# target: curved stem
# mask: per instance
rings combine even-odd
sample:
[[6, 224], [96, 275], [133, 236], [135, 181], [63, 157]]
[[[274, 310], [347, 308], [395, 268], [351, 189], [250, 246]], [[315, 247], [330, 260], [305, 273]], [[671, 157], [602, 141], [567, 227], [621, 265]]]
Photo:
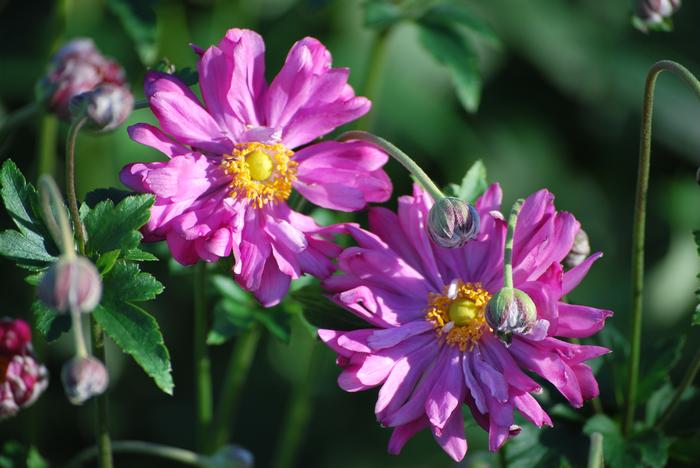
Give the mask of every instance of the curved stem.
[[636, 406], [641, 346], [642, 313], [643, 309], [642, 304], [644, 281], [644, 258], [647, 194], [648, 190], [650, 167], [653, 103], [655, 85], [659, 74], [664, 71], [669, 71], [680, 77], [700, 98], [700, 83], [691, 72], [678, 63], [670, 61], [660, 61], [653, 65], [647, 75], [645, 87], [640, 138], [640, 146], [634, 216], [632, 240], [632, 311], [631, 334], [631, 347], [624, 420], [622, 425], [624, 435], [629, 434], [634, 420]]
[[700, 348], [696, 353], [688, 368], [671, 401], [657, 421], [655, 425], [656, 428], [660, 428], [667, 423], [673, 413], [680, 403], [684, 393], [693, 382], [700, 368]]
[[18, 126], [23, 124], [36, 115], [40, 107], [36, 102], [31, 102], [11, 114], [0, 123], [0, 139], [4, 139], [8, 133]]
[[430, 194], [435, 201], [445, 198], [444, 194], [416, 162], [394, 145], [386, 140], [370, 133], [363, 131], [350, 131], [342, 134], [338, 139], [338, 141], [358, 140], [370, 143], [381, 149], [398, 161], [405, 167]]
[[[114, 452], [125, 453], [142, 454], [166, 459], [188, 465], [196, 466], [200, 466], [205, 464], [208, 458], [191, 451], [175, 447], [140, 441], [130, 441], [114, 441], [113, 446]], [[66, 468], [80, 467], [87, 463], [98, 455], [98, 447], [91, 447], [82, 451], [78, 454], [66, 464]]]
[[524, 199], [517, 199], [512, 208], [509, 218], [507, 235], [505, 243], [504, 260], [504, 288], [513, 288], [512, 265], [512, 254], [514, 233], [518, 216], [524, 202]]
[[[112, 468], [113, 464], [112, 455], [112, 447], [108, 424], [108, 393], [105, 392], [96, 397], [96, 407], [97, 444], [99, 452], [99, 463], [101, 468]], [[104, 331], [94, 318], [93, 314], [90, 314], [92, 349], [94, 357], [106, 365], [104, 342]]]
[[375, 104], [373, 109], [356, 123], [357, 130], [367, 130], [372, 128], [376, 112], [376, 97], [381, 79], [384, 58], [386, 54], [387, 42], [390, 30], [388, 27], [377, 32], [373, 38], [366, 70], [365, 76], [360, 95], [366, 97]]
[[78, 241], [78, 248], [80, 253], [84, 255], [85, 251], [85, 238], [82, 223], [80, 218], [76, 193], [75, 180], [75, 150], [78, 133], [88, 119], [84, 116], [75, 120], [71, 125], [68, 134], [66, 152], [66, 192], [70, 211], [76, 236]]
[[587, 468], [603, 468], [604, 464], [603, 451], [603, 443], [604, 443], [602, 434], [598, 432], [595, 432], [590, 435], [590, 445], [588, 461]]
[[198, 450], [205, 451], [208, 445], [213, 412], [212, 405], [212, 389], [210, 363], [206, 342], [208, 319], [206, 295], [206, 288], [207, 278], [206, 263], [200, 262], [195, 266], [194, 281], [194, 368], [196, 395], [196, 433]]
[[252, 329], [240, 336], [235, 343], [227, 369], [225, 379], [222, 385], [214, 425], [214, 443], [216, 448], [225, 444], [229, 438], [229, 429], [232, 419], [235, 419], [235, 415], [243, 389], [243, 385], [249, 372], [261, 334], [261, 327], [255, 324]]

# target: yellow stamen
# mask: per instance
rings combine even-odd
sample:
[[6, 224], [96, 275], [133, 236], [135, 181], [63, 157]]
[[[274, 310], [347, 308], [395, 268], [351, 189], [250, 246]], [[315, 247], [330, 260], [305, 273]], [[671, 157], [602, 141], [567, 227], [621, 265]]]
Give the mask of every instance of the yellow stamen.
[[260, 208], [267, 204], [274, 203], [287, 200], [291, 194], [292, 184], [296, 179], [297, 163], [291, 160], [294, 153], [281, 144], [270, 145], [256, 142], [237, 144], [231, 155], [223, 155], [221, 166], [226, 173], [232, 177], [229, 184], [231, 197], [240, 197], [248, 199], [253, 206]]
[[[489, 293], [481, 287], [480, 283], [464, 283], [457, 280], [456, 294], [451, 299], [448, 295], [449, 286], [445, 286], [443, 294], [430, 293], [428, 306], [426, 310], [426, 319], [432, 323], [439, 338], [444, 340], [448, 345], [458, 346], [461, 351], [471, 350], [481, 337], [484, 332], [490, 329], [485, 320], [484, 311], [491, 297]], [[453, 324], [446, 329], [442, 329], [449, 323]]]

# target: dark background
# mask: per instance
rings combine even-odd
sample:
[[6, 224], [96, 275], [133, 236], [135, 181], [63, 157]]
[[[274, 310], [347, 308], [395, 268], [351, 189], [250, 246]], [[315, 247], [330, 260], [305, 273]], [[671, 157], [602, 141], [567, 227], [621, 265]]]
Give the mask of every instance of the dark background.
[[[479, 112], [469, 116], [459, 104], [446, 71], [419, 45], [415, 26], [406, 22], [391, 31], [379, 94], [374, 97], [374, 132], [390, 140], [413, 156], [440, 185], [456, 181], [475, 160], [484, 159], [490, 180], [502, 183], [506, 204], [546, 186], [557, 195], [557, 208], [575, 213], [589, 235], [593, 249], [606, 252], [579, 289], [571, 295], [573, 301], [615, 310], [610, 326], [628, 332], [630, 243], [641, 103], [646, 70], [658, 59], [672, 59], [700, 72], [700, 4], [686, 1], [675, 19], [675, 32], [644, 35], [630, 27], [628, 2], [579, 0], [464, 0], [493, 27], [502, 40], [500, 47], [477, 42], [485, 85]], [[657, 90], [647, 238], [647, 280], [642, 371], [651, 346], [688, 328], [700, 268], [690, 231], [700, 228], [699, 194], [694, 175], [700, 162], [700, 105], [689, 90], [670, 74], [661, 76]], [[360, 1], [267, 0], [261, 1], [157, 1], [157, 57], [168, 57], [177, 67], [195, 65], [189, 42], [205, 46], [218, 41], [229, 27], [254, 27], [266, 40], [268, 79], [278, 70], [291, 44], [307, 34], [321, 39], [333, 53], [334, 65], [352, 67], [351, 84], [361, 88], [373, 31], [364, 27]], [[144, 266], [165, 284], [166, 290], [149, 308], [159, 321], [172, 356], [176, 388], [174, 398], [161, 393], [134, 363], [109, 347], [111, 426], [114, 439], [142, 439], [193, 449], [193, 412], [191, 279], [187, 272], [169, 273], [168, 260]], [[143, 97], [141, 86], [145, 68], [117, 18], [100, 1], [78, 0], [67, 2], [0, 0], [0, 112], [10, 112], [29, 102], [51, 52], [61, 40], [79, 36], [92, 37], [103, 52], [118, 59], [126, 69], [137, 99]], [[390, 431], [378, 427], [373, 414], [376, 391], [348, 395], [336, 386], [332, 352], [318, 346], [312, 376], [313, 399], [308, 427], [304, 432], [298, 467], [451, 466], [451, 462], [425, 431], [409, 443], [400, 458], [385, 454]], [[313, 340], [305, 330], [295, 324], [289, 345], [265, 335], [259, 348], [232, 432], [232, 440], [252, 450], [260, 467], [271, 463], [283, 415], [296, 381], [307, 378], [305, 366]], [[37, 445], [44, 456], [59, 463], [92, 442], [92, 404], [74, 408], [65, 399], [58, 377], [62, 363], [72, 355], [69, 338], [47, 345], [37, 337], [37, 350], [54, 378], [47, 393], [31, 408], [12, 420], [0, 422], [0, 442], [12, 439]], [[77, 157], [79, 195], [103, 186], [119, 186], [118, 171], [126, 162], [159, 158], [157, 152], [128, 140], [124, 126], [108, 136], [80, 136]], [[52, 126], [51, 117], [41, 117], [21, 128], [0, 149], [0, 158], [11, 158], [35, 181], [42, 126]], [[34, 291], [10, 262], [0, 258], [0, 315], [28, 317]], [[211, 347], [215, 389], [220, 382], [231, 346]], [[410, 178], [394, 161], [388, 165], [397, 197], [410, 191]], [[684, 365], [700, 343], [699, 331], [691, 329], [685, 355], [672, 377], [677, 382]], [[485, 449], [484, 431], [469, 429], [469, 455]], [[601, 373], [603, 405], [611, 408], [615, 403], [608, 373]], [[148, 110], [138, 110], [126, 122], [154, 121]], [[66, 125], [60, 123], [56, 152], [62, 160]], [[126, 457], [117, 459], [131, 466], [155, 466]], [[68, 8], [65, 24], [60, 20], [62, 7]], [[3, 212], [0, 226], [11, 227]]]

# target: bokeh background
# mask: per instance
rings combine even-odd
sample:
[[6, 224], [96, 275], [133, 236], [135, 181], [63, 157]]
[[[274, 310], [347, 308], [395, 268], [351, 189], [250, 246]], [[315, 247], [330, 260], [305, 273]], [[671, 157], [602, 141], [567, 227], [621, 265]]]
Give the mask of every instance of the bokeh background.
[[[447, 72], [419, 44], [415, 25], [405, 22], [392, 29], [374, 102], [372, 131], [392, 141], [414, 157], [440, 185], [458, 181], [474, 160], [483, 159], [490, 180], [503, 184], [506, 204], [545, 186], [555, 193], [558, 209], [574, 212], [588, 233], [593, 249], [606, 252], [571, 300], [616, 311], [609, 325], [625, 333], [628, 328], [630, 245], [641, 101], [646, 70], [658, 59], [673, 59], [700, 73], [700, 3], [686, 1], [675, 18], [674, 32], [644, 35], [632, 28], [627, 1], [555, 0], [463, 0], [500, 36], [500, 45], [474, 39], [485, 84], [478, 113], [468, 114], [460, 105]], [[208, 45], [218, 41], [229, 27], [256, 28], [266, 39], [268, 79], [279, 68], [291, 44], [307, 34], [321, 39], [334, 55], [334, 65], [351, 67], [350, 83], [362, 90], [373, 32], [364, 25], [362, 5], [358, 0], [163, 0], [152, 2], [158, 28], [153, 49], [138, 50], [105, 0], [71, 0], [67, 2], [0, 0], [0, 113], [10, 113], [33, 99], [35, 82], [42, 75], [51, 52], [65, 39], [90, 36], [105, 54], [117, 58], [126, 69], [136, 98], [142, 98], [143, 61], [166, 57], [178, 67], [195, 66], [195, 56], [187, 44]], [[309, 384], [308, 426], [302, 432], [297, 467], [386, 467], [453, 466], [426, 431], [410, 442], [398, 458], [385, 453], [390, 431], [380, 428], [372, 414], [377, 391], [346, 394], [334, 383], [338, 372], [331, 351], [315, 345], [309, 333], [295, 322], [289, 344], [267, 335], [262, 338], [232, 431], [232, 440], [252, 451], [260, 468], [271, 465], [285, 412], [301, 381]], [[694, 177], [700, 161], [700, 104], [678, 79], [663, 74], [657, 88], [647, 239], [647, 290], [642, 363], [679, 332], [691, 334], [680, 363], [670, 374], [675, 382], [700, 343], [699, 330], [688, 330], [700, 266], [690, 231], [700, 228], [700, 193]], [[159, 321], [172, 356], [176, 388], [174, 398], [161, 393], [133, 362], [112, 348], [107, 357], [111, 376], [110, 422], [114, 439], [141, 439], [189, 448], [194, 446], [190, 277], [186, 270], [174, 268], [164, 255], [161, 263], [144, 265], [166, 285], [166, 290], [149, 308]], [[48, 392], [31, 408], [12, 420], [0, 422], [0, 441], [15, 440], [35, 444], [46, 458], [59, 463], [92, 443], [92, 405], [77, 409], [66, 402], [58, 377], [62, 363], [71, 356], [70, 339], [46, 345], [37, 337], [37, 350], [54, 377]], [[124, 126], [108, 136], [81, 135], [77, 155], [79, 195], [101, 186], [119, 186], [118, 171], [127, 162], [160, 158], [155, 151], [130, 141]], [[42, 115], [21, 128], [0, 147], [0, 159], [11, 157], [31, 179], [36, 179], [39, 153], [54, 152], [62, 160], [66, 125]], [[10, 261], [0, 259], [0, 315], [28, 317], [33, 291]], [[220, 382], [232, 345], [211, 347], [215, 388]], [[600, 373], [603, 406], [615, 407], [615, 381], [604, 365]], [[393, 160], [388, 167], [397, 196], [409, 192], [411, 180]], [[486, 448], [482, 429], [469, 429], [470, 458]], [[159, 466], [152, 460], [118, 457], [118, 466]], [[149, 110], [134, 111], [127, 124], [153, 120]], [[2, 228], [11, 227], [4, 211], [0, 218]], [[52, 143], [51, 132], [58, 132], [57, 144]]]

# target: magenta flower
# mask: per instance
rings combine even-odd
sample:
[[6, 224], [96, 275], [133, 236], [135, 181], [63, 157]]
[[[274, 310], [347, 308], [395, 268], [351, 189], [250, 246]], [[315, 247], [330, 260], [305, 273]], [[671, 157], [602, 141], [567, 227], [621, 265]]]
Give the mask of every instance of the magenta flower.
[[371, 328], [349, 331], [319, 330], [320, 338], [338, 354], [337, 362], [343, 369], [338, 381], [342, 389], [352, 392], [381, 386], [374, 412], [382, 425], [395, 428], [388, 445], [390, 453], [397, 453], [417, 431], [429, 426], [438, 444], [455, 460], [461, 460], [467, 451], [462, 405], [467, 404], [475, 420], [489, 432], [489, 448], [494, 451], [521, 429], [514, 424], [514, 409], [538, 426], [551, 425], [550, 418], [530, 393], [540, 392], [540, 385], [524, 371], [532, 371], [552, 383], [575, 408], [599, 393], [591, 368], [583, 362], [609, 352], [603, 347], [571, 344], [556, 337], [588, 337], [600, 330], [611, 311], [561, 302], [561, 298], [577, 286], [600, 253], [590, 256], [578, 266], [564, 273], [561, 262], [570, 250], [580, 225], [570, 213], [556, 213], [552, 195], [543, 189], [526, 199], [515, 230], [513, 256], [514, 286], [530, 295], [536, 306], [538, 319], [549, 324], [529, 334], [515, 334], [509, 347], [497, 338], [484, 319], [485, 305], [503, 286], [503, 256], [507, 225], [498, 210], [501, 202], [501, 187], [493, 184], [475, 204], [482, 220], [478, 238], [457, 249], [441, 248], [430, 242], [425, 226], [432, 200], [416, 186], [413, 196], [400, 197], [398, 215], [384, 208], [372, 208], [368, 217], [372, 232], [348, 226], [359, 246], [346, 249], [339, 257], [339, 269], [343, 274], [330, 277], [323, 285], [334, 294], [334, 300], [368, 322]]
[[370, 101], [356, 96], [347, 82], [349, 70], [331, 67], [331, 55], [319, 41], [308, 37], [293, 45], [282, 68], [268, 86], [264, 77], [264, 43], [255, 31], [231, 29], [218, 45], [203, 51], [197, 66], [204, 107], [185, 85], [170, 75], [152, 72], [146, 76], [145, 93], [162, 130], [142, 123], [128, 128], [133, 140], [158, 149], [171, 158], [165, 162], [129, 164], [121, 173], [122, 181], [132, 189], [157, 195], [151, 218], [144, 230], [146, 241], [166, 240], [176, 260], [186, 265], [202, 260], [211, 262], [230, 255], [235, 255], [234, 276], [243, 287], [251, 291], [266, 306], [277, 304], [287, 291], [290, 280], [306, 273], [325, 278], [334, 270], [330, 259], [342, 250], [332, 243], [330, 236], [344, 228], [338, 227], [321, 228], [310, 218], [292, 210], [286, 202], [294, 188], [309, 201], [326, 208], [347, 211], [360, 210], [369, 202], [382, 202], [389, 198], [392, 186], [382, 167], [389, 157], [364, 142], [323, 142], [298, 148], [369, 111]]
[[5, 318], [0, 320], [0, 420], [13, 416], [21, 409], [30, 406], [48, 386], [48, 373], [45, 367], [36, 361], [32, 353], [31, 338], [31, 332], [28, 324], [22, 320], [14, 320]]

